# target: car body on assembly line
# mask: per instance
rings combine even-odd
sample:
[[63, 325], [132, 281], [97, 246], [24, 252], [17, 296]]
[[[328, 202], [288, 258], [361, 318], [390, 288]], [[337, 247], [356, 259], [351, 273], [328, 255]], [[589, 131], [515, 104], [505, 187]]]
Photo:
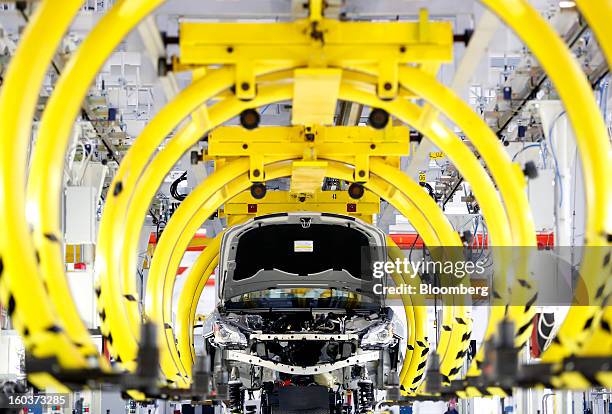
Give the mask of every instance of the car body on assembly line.
[[385, 304], [385, 299], [374, 294], [373, 285], [382, 281], [372, 276], [373, 261], [386, 261], [385, 235], [377, 228], [353, 217], [332, 214], [299, 212], [261, 216], [229, 229], [224, 235], [221, 243], [217, 290], [217, 307], [204, 326], [205, 352], [211, 355], [218, 383], [226, 386], [228, 405], [234, 413], [252, 409], [246, 397], [260, 392], [258, 410], [263, 413], [312, 411], [323, 412], [362, 412], [372, 408], [377, 390], [389, 389], [390, 384], [397, 386], [397, 374], [403, 358], [404, 325]]

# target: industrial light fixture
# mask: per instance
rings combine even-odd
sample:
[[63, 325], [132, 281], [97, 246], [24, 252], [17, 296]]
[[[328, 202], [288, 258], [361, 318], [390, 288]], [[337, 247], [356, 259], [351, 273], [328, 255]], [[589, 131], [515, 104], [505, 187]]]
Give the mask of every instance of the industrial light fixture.
[[353, 199], [358, 199], [362, 198], [365, 192], [365, 189], [362, 184], [358, 183], [353, 183], [349, 186], [348, 190], [349, 196]]
[[258, 127], [261, 119], [259, 113], [254, 109], [247, 109], [242, 111], [240, 115], [240, 124], [246, 129], [250, 130], [254, 129]]
[[559, 7], [563, 9], [572, 8], [576, 6], [576, 2], [572, 0], [563, 0], [559, 1]]
[[369, 114], [368, 121], [369, 125], [376, 129], [381, 129], [385, 128], [389, 121], [389, 114], [385, 110], [378, 108], [373, 108]]
[[253, 183], [250, 189], [250, 192], [253, 198], [258, 199], [262, 199], [265, 197], [267, 190], [265, 184], [261, 183]]

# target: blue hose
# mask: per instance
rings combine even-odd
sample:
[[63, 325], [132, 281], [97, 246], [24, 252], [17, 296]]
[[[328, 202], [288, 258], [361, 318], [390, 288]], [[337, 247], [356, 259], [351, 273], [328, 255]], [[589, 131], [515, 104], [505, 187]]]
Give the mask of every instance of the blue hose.
[[555, 165], [555, 177], [557, 182], [559, 186], [559, 207], [561, 207], [563, 202], [563, 186], [561, 180], [560, 172], [559, 170], [558, 161], [553, 144], [553, 130], [556, 123], [562, 116], [566, 114], [566, 111], [564, 110], [554, 119], [549, 130], [549, 137], [551, 152], [552, 153]]

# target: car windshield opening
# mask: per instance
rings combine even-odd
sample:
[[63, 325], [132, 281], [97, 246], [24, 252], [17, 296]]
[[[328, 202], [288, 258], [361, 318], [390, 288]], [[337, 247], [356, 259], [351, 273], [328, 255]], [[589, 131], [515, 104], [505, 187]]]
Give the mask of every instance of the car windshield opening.
[[371, 279], [371, 254], [367, 235], [353, 227], [338, 225], [314, 225], [305, 228], [298, 224], [283, 224], [271, 226], [264, 226], [252, 229], [241, 236], [237, 247], [235, 259], [236, 266], [232, 278], [237, 282], [251, 277], [261, 270], [279, 270], [288, 274], [303, 275], [315, 274], [329, 270], [344, 270], [357, 279], [367, 280]]

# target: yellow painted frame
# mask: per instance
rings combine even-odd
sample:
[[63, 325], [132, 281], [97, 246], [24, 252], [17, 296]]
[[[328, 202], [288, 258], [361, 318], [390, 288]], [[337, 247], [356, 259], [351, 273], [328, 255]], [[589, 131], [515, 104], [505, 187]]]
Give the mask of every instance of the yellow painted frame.
[[[611, 178], [610, 147], [603, 123], [598, 115], [594, 99], [583, 74], [570, 53], [555, 33], [529, 5], [525, 0], [511, 0], [503, 2], [483, 0], [485, 4], [501, 16], [530, 46], [551, 76], [565, 103], [571, 98], [573, 103], [567, 106], [570, 119], [575, 127], [580, 121], [582, 128], [575, 128], [583, 163], [586, 167], [585, 178], [588, 211], [587, 240], [589, 246], [610, 246], [611, 220], [610, 196], [607, 191]], [[15, 200], [11, 200], [5, 211], [17, 213], [7, 227], [11, 240], [2, 247], [4, 266], [9, 277], [14, 267], [10, 257], [23, 257], [31, 246], [23, 213], [23, 203], [19, 204], [19, 187], [12, 182], [3, 180], [14, 169], [17, 183], [24, 178], [22, 165], [25, 141], [11, 138], [3, 148], [16, 149], [16, 152], [7, 151], [8, 157], [2, 164], [2, 193], [8, 194], [10, 189], [15, 189]], [[593, 277], [588, 293], [593, 305], [585, 312], [584, 308], [572, 308], [559, 336], [559, 344], [555, 344], [544, 356], [550, 360], [557, 360], [573, 352], [581, 352], [580, 345], [597, 329], [603, 310], [596, 305], [603, 300], [602, 294], [597, 293], [607, 291], [606, 281]], [[601, 267], [605, 257], [605, 252], [600, 254], [591, 254], [585, 258], [581, 273], [585, 275], [606, 275], [605, 269]], [[19, 99], [10, 102], [21, 115], [28, 106]], [[28, 287], [31, 298], [33, 286], [40, 286], [39, 282], [32, 280]], [[48, 303], [45, 293], [38, 289], [42, 303]], [[42, 45], [49, 44], [45, 39], [35, 45], [47, 53]], [[18, 53], [10, 67], [17, 66], [20, 61], [17, 57], [24, 54]], [[594, 4], [590, 10], [592, 16], [598, 10], [602, 12], [607, 9], [597, 9]], [[30, 26], [41, 23], [37, 13]], [[31, 268], [34, 262], [29, 256], [26, 261]], [[22, 247], [18, 256], [12, 254], [18, 247]], [[31, 334], [31, 340], [38, 343], [38, 337]], [[61, 25], [62, 19], [55, 18], [53, 22]], [[586, 327], [588, 320], [596, 322]], [[16, 88], [21, 86], [18, 81], [14, 81]], [[6, 85], [2, 92], [8, 96]], [[24, 320], [30, 318], [23, 313]], [[45, 28], [47, 38], [50, 32]], [[591, 17], [590, 22], [598, 22]], [[29, 66], [37, 66], [28, 61]], [[19, 316], [24, 311], [18, 309]], [[31, 124], [29, 118], [25, 124]], [[2, 109], [8, 107], [3, 103]]]
[[[80, 344], [79, 352], [85, 355], [97, 354], [97, 348], [90, 339], [89, 333], [83, 324], [72, 299], [65, 275], [65, 267], [62, 258], [62, 242], [59, 205], [57, 195], [61, 193], [63, 174], [48, 174], [49, 171], [61, 171], [64, 167], [64, 155], [67, 149], [72, 132], [73, 124], [81, 108], [81, 104], [87, 93], [91, 84], [99, 70], [116, 47], [131, 29], [164, 1], [158, 0], [121, 0], [100, 21], [86, 38], [66, 65], [48, 101], [40, 123], [40, 129], [32, 155], [32, 167], [29, 176], [27, 192], [27, 209], [31, 216], [34, 244], [39, 254], [41, 274], [48, 289], [49, 295], [66, 327], [66, 332], [69, 337]], [[104, 359], [100, 358], [100, 363], [106, 365]]]
[[[8, 309], [14, 325], [23, 338], [26, 349], [37, 357], [55, 357], [62, 366], [75, 368], [87, 366], [87, 360], [79, 352], [77, 346], [66, 333], [66, 327], [59, 318], [58, 310], [49, 299], [38, 273], [37, 261], [26, 217], [24, 194], [28, 148], [31, 140], [32, 122], [39, 93], [44, 77], [58, 45], [81, 5], [82, 0], [67, 0], [60, 8], [54, 0], [44, 0], [31, 17], [7, 71], [0, 94], [0, 211], [0, 229], [0, 274], [2, 278], [0, 299]], [[30, 376], [30, 381], [42, 388], [50, 386], [60, 390], [66, 390], [46, 372]]]
[[[612, 152], [607, 131], [590, 86], [579, 64], [563, 41], [526, 0], [479, 0], [499, 16], [524, 42], [532, 51], [548, 75], [560, 96], [573, 127], [582, 163], [586, 198], [587, 217], [585, 239], [585, 246], [611, 246], [612, 222], [612, 195], [609, 190], [612, 186]], [[609, 280], [605, 267], [606, 249], [586, 249], [580, 270], [587, 292], [589, 306], [572, 306], [554, 342], [544, 353], [542, 357], [545, 362], [555, 362], [580, 351], [587, 338], [598, 328], [602, 313], [603, 293]], [[597, 14], [608, 16], [609, 5], [604, 2], [590, 2], [587, 12], [590, 16]], [[609, 28], [602, 30], [600, 21], [590, 17], [590, 24], [595, 24], [600, 38], [609, 39], [609, 34], [602, 38], [602, 33], [609, 33]]]

